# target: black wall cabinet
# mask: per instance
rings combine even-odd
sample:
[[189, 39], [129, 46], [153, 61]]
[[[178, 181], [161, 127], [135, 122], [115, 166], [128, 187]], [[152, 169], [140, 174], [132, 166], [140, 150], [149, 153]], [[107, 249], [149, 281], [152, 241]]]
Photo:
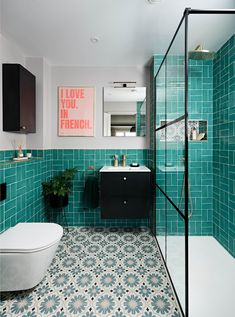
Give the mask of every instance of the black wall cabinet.
[[151, 204], [151, 172], [102, 172], [101, 175], [101, 217], [106, 219], [131, 218], [148, 218], [150, 210]]
[[9, 132], [30, 133], [36, 133], [35, 116], [35, 76], [19, 64], [4, 64], [2, 65], [3, 88], [3, 131]]

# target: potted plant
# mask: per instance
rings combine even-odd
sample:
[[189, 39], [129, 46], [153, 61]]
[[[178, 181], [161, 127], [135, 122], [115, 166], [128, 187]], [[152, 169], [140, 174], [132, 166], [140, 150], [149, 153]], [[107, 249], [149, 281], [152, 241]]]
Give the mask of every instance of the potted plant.
[[68, 197], [70, 190], [71, 192], [72, 185], [72, 181], [74, 177], [76, 172], [78, 171], [77, 168], [69, 168], [71, 169], [67, 169], [58, 175], [53, 177], [52, 179], [47, 182], [42, 182], [44, 196], [48, 199], [49, 203], [52, 208], [62, 208], [67, 206], [68, 204]]

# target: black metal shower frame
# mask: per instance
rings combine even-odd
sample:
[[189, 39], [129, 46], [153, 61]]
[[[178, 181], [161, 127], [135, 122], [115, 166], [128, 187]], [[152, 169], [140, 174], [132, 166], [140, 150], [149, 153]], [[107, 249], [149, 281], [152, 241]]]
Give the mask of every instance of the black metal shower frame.
[[[184, 220], [185, 228], [185, 311], [183, 311], [174, 286], [172, 280], [171, 281], [172, 285], [180, 307], [182, 315], [186, 317], [190, 317], [189, 314], [189, 252], [188, 243], [189, 227], [188, 229], [189, 221], [189, 206], [188, 202], [189, 194], [189, 185], [188, 181], [189, 171], [188, 143], [188, 19], [190, 14], [235, 14], [235, 9], [222, 9], [206, 10], [186, 8], [184, 12], [180, 22], [177, 28], [166, 52], [155, 76], [154, 77], [154, 122], [155, 131], [154, 136], [154, 158], [155, 174], [157, 170], [156, 165], [156, 132], [184, 119], [185, 125], [185, 146], [184, 150], [185, 154], [185, 186], [184, 191], [185, 197], [184, 212], [181, 211], [174, 203], [171, 199], [157, 183], [156, 181], [156, 177], [154, 177], [156, 186]], [[185, 90], [184, 97], [184, 115], [177, 118], [177, 119], [170, 121], [165, 121], [166, 123], [160, 127], [156, 128], [156, 80], [159, 73], [162, 67], [166, 60], [168, 54], [180, 29], [184, 21], [184, 77]], [[171, 278], [167, 266], [163, 256], [162, 255], [170, 280]], [[155, 222], [157, 217], [154, 217]], [[156, 229], [156, 222], [154, 226]], [[166, 139], [166, 132], [165, 137]]]

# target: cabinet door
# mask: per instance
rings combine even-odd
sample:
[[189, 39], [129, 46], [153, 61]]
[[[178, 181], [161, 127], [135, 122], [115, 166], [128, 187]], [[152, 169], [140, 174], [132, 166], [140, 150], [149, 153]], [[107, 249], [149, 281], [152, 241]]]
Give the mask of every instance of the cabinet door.
[[128, 172], [124, 173], [120, 172], [106, 172], [101, 174], [101, 184], [102, 192], [107, 195], [117, 196], [125, 194], [133, 196], [144, 196], [149, 195], [150, 179], [150, 173], [135, 172]]
[[8, 132], [31, 133], [36, 132], [35, 123], [35, 76], [28, 71], [22, 66], [19, 64], [3, 64], [2, 68], [3, 70], [3, 130]]
[[17, 132], [20, 130], [20, 118], [19, 95], [20, 95], [19, 88], [19, 65], [15, 64], [2, 64], [2, 76], [3, 98], [3, 131], [12, 132], [12, 131]]
[[124, 187], [123, 187], [125, 179], [125, 175], [122, 174], [124, 173], [116, 172], [104, 172], [106, 173], [101, 173], [101, 195], [110, 196], [119, 196], [124, 194]]
[[35, 124], [35, 76], [22, 67], [20, 67], [20, 131], [28, 133], [32, 133], [36, 131]]
[[132, 197], [140, 198], [149, 196], [150, 192], [150, 173], [138, 172], [130, 172], [122, 175], [122, 178], [123, 190], [127, 196]]
[[123, 219], [148, 218], [149, 214], [150, 204], [150, 199], [146, 198], [144, 199], [141, 197], [131, 197], [133, 198], [127, 197], [117, 197], [111, 196], [107, 197], [108, 196], [101, 198], [101, 217], [105, 219], [118, 219], [122, 218]]

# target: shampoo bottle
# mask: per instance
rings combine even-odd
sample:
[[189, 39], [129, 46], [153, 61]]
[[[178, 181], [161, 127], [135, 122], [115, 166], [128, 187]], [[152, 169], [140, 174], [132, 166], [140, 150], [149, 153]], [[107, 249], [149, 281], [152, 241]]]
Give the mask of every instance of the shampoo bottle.
[[197, 131], [195, 127], [193, 127], [191, 132], [192, 140], [197, 140]]

